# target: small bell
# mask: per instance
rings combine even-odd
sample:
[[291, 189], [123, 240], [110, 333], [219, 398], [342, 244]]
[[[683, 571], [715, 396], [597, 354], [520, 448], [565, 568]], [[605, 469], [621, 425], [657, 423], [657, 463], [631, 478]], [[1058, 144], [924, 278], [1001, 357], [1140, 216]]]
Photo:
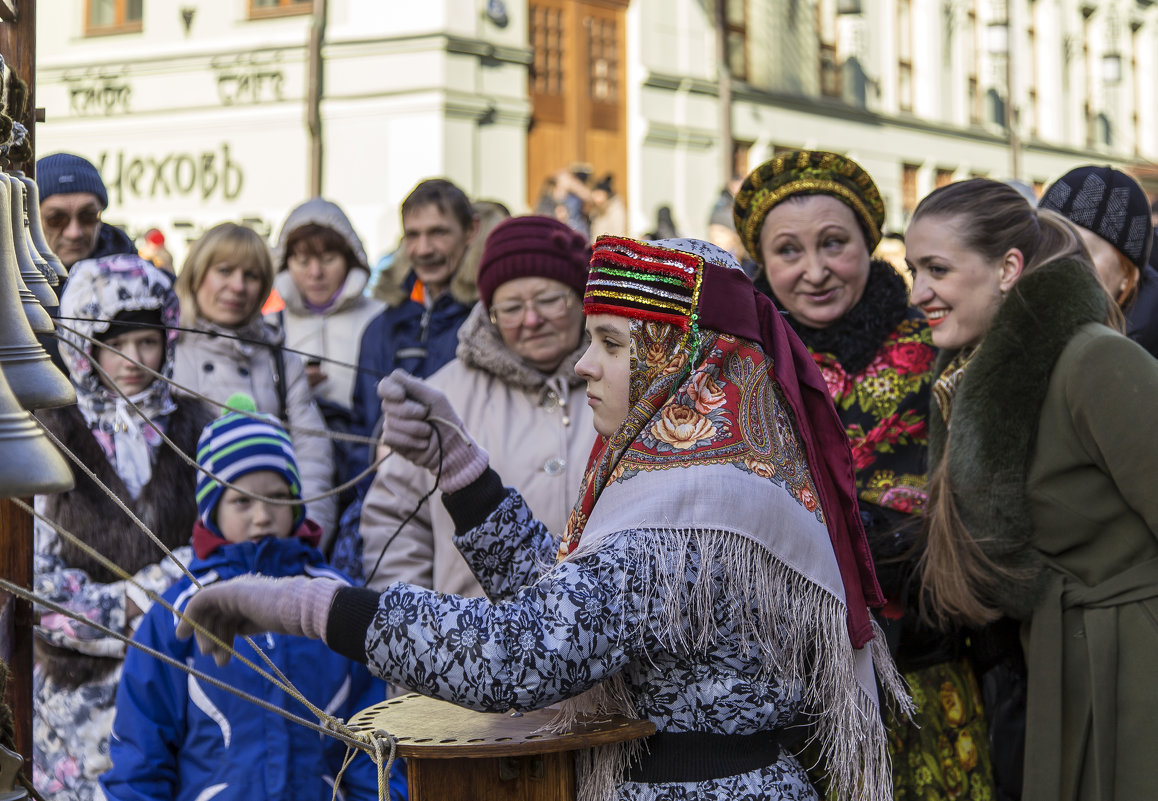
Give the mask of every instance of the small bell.
[[[0, 366], [6, 380], [5, 386], [24, 409], [39, 409], [68, 405], [76, 402], [75, 389], [69, 381], [54, 365], [35, 335], [26, 315], [22, 312], [18, 266], [11, 244], [12, 236], [5, 236], [3, 221], [12, 219], [8, 209], [10, 194], [0, 187]], [[51, 320], [34, 297], [29, 301], [48, 321], [48, 330], [53, 331]]]
[[30, 414], [22, 408], [3, 374], [0, 374], [0, 497], [23, 497], [39, 494], [50, 494], [70, 490], [75, 484], [73, 473], [63, 457], [42, 431]]
[[59, 302], [45, 275], [34, 262], [28, 248], [28, 219], [25, 213], [25, 200], [26, 188], [22, 182], [17, 179], [8, 177], [10, 196], [10, 206], [12, 241], [21, 276], [27, 288], [46, 309], [59, 306]]
[[[30, 292], [20, 276], [11, 227], [11, 196], [6, 185], [0, 185], [0, 263], [5, 270], [10, 265], [15, 277], [17, 296], [31, 330], [38, 333], [51, 333], [55, 330], [51, 318], [43, 306], [34, 295]], [[0, 172], [0, 183], [12, 180], [6, 175]]]
[[20, 772], [24, 761], [20, 754], [0, 744], [0, 801], [22, 801], [28, 798], [28, 792], [18, 785]]
[[59, 286], [60, 278], [39, 251], [33, 238], [31, 220], [33, 215], [30, 204], [30, 196], [28, 188], [19, 175], [9, 175], [13, 185], [19, 187], [22, 207], [21, 214], [23, 218], [26, 249], [35, 267], [44, 277], [50, 286], [54, 288], [53, 293], [59, 302], [58, 295], [61, 290]]
[[9, 174], [22, 182], [27, 189], [27, 203], [26, 207], [34, 249], [56, 275], [61, 286], [68, 274], [66, 269], [48, 244], [44, 234], [43, 225], [39, 209], [39, 189], [35, 181], [19, 172]]

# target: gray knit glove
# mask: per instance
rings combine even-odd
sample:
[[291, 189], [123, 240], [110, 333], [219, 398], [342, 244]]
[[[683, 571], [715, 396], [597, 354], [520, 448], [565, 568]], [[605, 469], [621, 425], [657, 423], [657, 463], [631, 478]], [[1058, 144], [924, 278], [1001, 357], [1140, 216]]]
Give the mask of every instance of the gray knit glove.
[[243, 576], [208, 586], [195, 593], [186, 607], [175, 633], [181, 640], [195, 634], [201, 652], [212, 656], [219, 667], [230, 661], [230, 654], [192, 626], [188, 620], [193, 620], [227, 644], [232, 644], [236, 636], [268, 632], [324, 639], [329, 611], [335, 595], [344, 584], [332, 579], [301, 576], [274, 578], [259, 576]]
[[433, 434], [436, 425], [441, 436], [441, 476], [438, 487], [445, 493], [452, 493], [464, 488], [482, 475], [489, 464], [489, 454], [466, 433], [461, 420], [446, 396], [422, 381], [401, 370], [396, 370], [378, 384], [384, 418], [381, 442], [409, 461], [437, 475], [439, 468], [439, 438]]

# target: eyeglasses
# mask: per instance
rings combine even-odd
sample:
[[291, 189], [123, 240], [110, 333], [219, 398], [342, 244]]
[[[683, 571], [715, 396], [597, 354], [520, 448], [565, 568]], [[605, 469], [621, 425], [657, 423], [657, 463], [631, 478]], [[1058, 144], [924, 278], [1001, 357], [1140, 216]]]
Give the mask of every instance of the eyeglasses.
[[100, 211], [93, 209], [82, 209], [74, 215], [62, 210], [52, 210], [43, 217], [43, 224], [49, 229], [60, 230], [66, 228], [74, 217], [80, 226], [87, 228], [95, 226], [100, 220]]
[[548, 321], [552, 321], [563, 317], [574, 302], [574, 294], [565, 291], [555, 293], [540, 295], [527, 301], [513, 301], [492, 306], [490, 313], [490, 321], [501, 328], [516, 328], [524, 322], [528, 307], [533, 308], [538, 317]]

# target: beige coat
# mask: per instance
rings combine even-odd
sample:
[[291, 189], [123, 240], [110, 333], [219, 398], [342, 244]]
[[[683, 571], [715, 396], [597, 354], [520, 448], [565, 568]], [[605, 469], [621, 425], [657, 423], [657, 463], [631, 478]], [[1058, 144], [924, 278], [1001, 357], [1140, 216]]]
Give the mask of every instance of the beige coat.
[[[561, 534], [577, 494], [595, 436], [591, 411], [586, 402], [585, 383], [574, 374], [574, 366], [586, 346], [585, 342], [549, 377], [524, 365], [505, 345], [480, 304], [460, 329], [457, 357], [429, 379], [431, 385], [446, 393], [470, 433], [490, 454], [490, 464], [506, 484], [519, 490], [535, 515], [553, 532]], [[478, 597], [484, 592], [452, 542], [454, 527], [437, 491], [393, 540], [368, 586], [379, 591], [393, 582], [404, 581], [443, 592]], [[364, 575], [370, 577], [386, 542], [434, 484], [430, 472], [392, 456], [383, 462], [364, 501], [361, 521]]]
[[[350, 366], [325, 361], [320, 366], [327, 379], [312, 388], [315, 396], [351, 409], [360, 344], [365, 328], [385, 307], [384, 302], [362, 296], [369, 277], [365, 270], [356, 268], [350, 270], [339, 295], [332, 306], [323, 314], [309, 313], [289, 271], [283, 271], [275, 277], [274, 287], [287, 305], [281, 317], [288, 348], [338, 361]], [[271, 323], [278, 326], [278, 321], [271, 319]]]
[[[278, 334], [259, 319], [242, 330], [225, 329], [198, 317], [195, 326], [199, 330], [217, 332], [220, 336], [182, 332], [176, 350], [173, 379], [181, 387], [187, 387], [219, 403], [225, 403], [231, 395], [241, 392], [252, 396], [259, 411], [275, 415], [279, 413], [279, 403], [275, 380], [275, 359], [269, 346], [238, 341], [239, 337], [270, 343], [278, 341]], [[302, 483], [303, 496], [308, 498], [329, 490], [333, 485], [333, 452], [329, 438], [291, 431]], [[285, 353], [287, 414], [289, 426], [324, 431], [325, 423], [308, 386], [302, 361], [292, 353]], [[323, 546], [327, 545], [335, 530], [337, 521], [336, 499], [330, 497], [308, 505], [308, 515], [324, 530]]]

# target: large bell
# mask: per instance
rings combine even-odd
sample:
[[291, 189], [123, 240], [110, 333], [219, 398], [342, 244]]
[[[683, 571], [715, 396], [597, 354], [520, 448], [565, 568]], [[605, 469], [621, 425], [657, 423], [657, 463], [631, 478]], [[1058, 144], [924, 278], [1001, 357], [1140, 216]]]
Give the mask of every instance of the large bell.
[[[31, 330], [38, 333], [50, 334], [55, 330], [50, 316], [44, 307], [26, 286], [19, 272], [11, 228], [11, 196], [6, 184], [0, 185], [0, 264], [11, 264], [14, 270], [18, 297]], [[6, 174], [0, 172], [0, 182], [7, 182], [11, 180]]]
[[29, 234], [28, 230], [30, 226], [25, 211], [25, 200], [26, 188], [22, 182], [14, 178], [9, 177], [10, 204], [12, 241], [19, 267], [20, 274], [27, 288], [46, 309], [59, 306], [59, 301], [43, 271], [35, 263], [28, 249]]
[[[27, 409], [39, 409], [68, 405], [76, 402], [75, 390], [70, 382], [53, 364], [47, 353], [37, 339], [21, 307], [18, 264], [11, 244], [14, 236], [0, 224], [0, 368], [19, 405]], [[0, 222], [11, 219], [9, 212], [10, 192], [0, 191]], [[41, 314], [47, 317], [47, 312], [33, 299]], [[53, 329], [49, 318], [49, 332]]]
[[74, 485], [73, 473], [60, 453], [44, 434], [30, 414], [22, 408], [2, 372], [0, 372], [0, 497], [21, 497], [39, 494], [50, 494], [70, 490]]
[[67, 270], [48, 244], [43, 231], [43, 225], [39, 209], [39, 193], [38, 186], [34, 180], [17, 171], [9, 175], [23, 182], [27, 190], [27, 197], [26, 210], [29, 218], [32, 240], [35, 249], [48, 266], [57, 276], [61, 285], [68, 274]]

